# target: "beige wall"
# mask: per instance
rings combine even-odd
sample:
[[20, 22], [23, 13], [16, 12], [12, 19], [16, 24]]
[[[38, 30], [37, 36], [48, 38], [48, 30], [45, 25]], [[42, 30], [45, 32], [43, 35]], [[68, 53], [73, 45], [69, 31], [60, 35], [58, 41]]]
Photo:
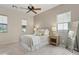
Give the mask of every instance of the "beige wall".
[[[72, 21], [74, 21], [79, 20], [79, 5], [72, 5], [74, 4], [70, 5], [72, 4], [68, 4], [66, 5], [60, 5], [56, 7], [42, 13], [38, 15], [34, 16], [34, 24], [37, 24], [41, 26], [39, 27], [45, 28], [49, 28], [49, 29], [56, 24], [56, 17], [58, 14], [66, 12], [71, 11], [72, 15], [71, 13], [72, 17]], [[74, 29], [73, 26], [72, 29]]]
[[[8, 17], [8, 32], [6, 33], [0, 33], [0, 44], [3, 44], [15, 42], [19, 40], [19, 37], [21, 33], [21, 25], [20, 27], [21, 23], [21, 19], [23, 18], [24, 13], [17, 11], [7, 9], [1, 8], [0, 9], [0, 14], [7, 15]], [[34, 24], [37, 24], [41, 26], [39, 27], [48, 28], [50, 29], [52, 25], [53, 26], [55, 23], [56, 25], [56, 15], [64, 12], [71, 11], [72, 13], [72, 21], [78, 20], [79, 16], [79, 5], [60, 5], [56, 7], [47, 11], [35, 16], [34, 17]], [[27, 33], [32, 33], [33, 31], [33, 17], [28, 15], [26, 15], [26, 19], [28, 24], [27, 27], [27, 32], [25, 33], [29, 34]], [[74, 29], [73, 26], [72, 29]]]
[[[19, 11], [12, 10], [3, 8], [0, 8], [0, 14], [7, 15], [8, 17], [8, 32], [6, 33], [0, 33], [0, 44], [5, 44], [9, 43], [16, 42], [19, 40], [19, 36], [21, 35], [21, 20], [23, 17], [24, 13], [23, 13]], [[26, 15], [27, 25], [27, 32], [25, 33], [29, 32], [27, 33], [32, 33], [33, 21], [33, 17]]]

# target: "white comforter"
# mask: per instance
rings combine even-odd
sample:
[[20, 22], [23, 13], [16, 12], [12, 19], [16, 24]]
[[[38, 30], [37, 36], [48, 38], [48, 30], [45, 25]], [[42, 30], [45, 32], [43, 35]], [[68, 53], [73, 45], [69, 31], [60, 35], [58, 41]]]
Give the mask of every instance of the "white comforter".
[[20, 41], [22, 46], [26, 49], [31, 50], [31, 51], [39, 48], [47, 44], [48, 44], [48, 36], [41, 36], [29, 35], [23, 35], [22, 37], [21, 35], [21, 40]]

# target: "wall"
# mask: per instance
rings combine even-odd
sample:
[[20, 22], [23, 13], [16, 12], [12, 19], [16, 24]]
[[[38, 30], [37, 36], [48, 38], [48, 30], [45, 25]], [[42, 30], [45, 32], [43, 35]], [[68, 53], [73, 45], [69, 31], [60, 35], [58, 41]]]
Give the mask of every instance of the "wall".
[[[72, 30], [75, 31], [77, 29], [77, 26], [75, 24], [72, 23], [79, 20], [79, 4], [65, 4], [65, 5], [60, 5], [54, 8], [53, 8], [38, 15], [34, 16], [34, 26], [35, 24], [38, 24], [41, 28], [48, 28], [50, 30], [52, 26], [56, 26], [56, 23], [57, 21], [56, 21], [56, 17], [57, 15], [65, 12], [71, 11], [71, 20], [73, 21], [71, 22], [71, 27], [70, 30]], [[50, 32], [53, 35], [51, 31]], [[64, 35], [67, 35], [64, 33]], [[66, 41], [64, 41], [65, 43]], [[69, 47], [71, 47], [70, 45]], [[78, 35], [79, 36], [79, 35]], [[66, 37], [66, 36], [65, 37]], [[78, 46], [79, 46], [79, 45]]]
[[33, 32], [33, 23], [34, 25], [33, 20], [33, 16], [27, 15], [26, 17], [27, 21], [27, 25], [26, 34], [32, 34]]
[[[23, 17], [24, 13], [19, 11], [11, 10], [12, 9], [2, 8], [0, 6], [0, 14], [5, 15], [9, 16], [8, 17], [8, 32], [6, 33], [0, 33], [0, 46], [2, 44], [6, 44], [15, 42], [19, 41], [19, 40], [21, 33], [21, 21]], [[33, 17], [26, 15], [26, 19], [28, 23], [27, 26], [27, 32], [25, 33], [29, 32], [27, 33], [32, 33], [33, 27], [32, 29], [33, 25]], [[30, 29], [30, 30], [29, 31], [29, 29]]]
[[[35, 16], [34, 17], [34, 24], [37, 24], [41, 26], [39, 27], [45, 28], [49, 28], [50, 30], [51, 27], [56, 25], [56, 16], [59, 14], [66, 12], [71, 11], [72, 15], [71, 13], [72, 17], [72, 21], [74, 21], [78, 20], [79, 16], [79, 5], [77, 4], [66, 4], [68, 5], [64, 4], [66, 5], [60, 5], [56, 7], [46, 11], [42, 13]], [[71, 29], [74, 30], [73, 26]]]

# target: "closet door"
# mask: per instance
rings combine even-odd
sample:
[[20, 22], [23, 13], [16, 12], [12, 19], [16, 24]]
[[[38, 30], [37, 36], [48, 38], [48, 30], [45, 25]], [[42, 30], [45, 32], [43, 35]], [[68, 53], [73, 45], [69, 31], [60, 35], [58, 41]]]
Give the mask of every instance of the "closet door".
[[79, 24], [78, 22], [77, 34], [75, 42], [75, 50], [79, 51]]
[[[73, 39], [68, 39], [68, 48], [73, 50], [73, 49], [77, 50], [78, 46], [79, 42], [78, 44], [79, 41], [76, 39], [79, 37], [77, 37], [79, 34], [79, 29], [78, 31], [79, 27], [79, 22], [78, 21], [75, 21], [71, 22], [70, 32], [71, 31], [75, 32], [74, 33]], [[73, 42], [73, 43], [72, 44], [72, 42]], [[73, 47], [73, 48], [72, 49], [72, 47]]]

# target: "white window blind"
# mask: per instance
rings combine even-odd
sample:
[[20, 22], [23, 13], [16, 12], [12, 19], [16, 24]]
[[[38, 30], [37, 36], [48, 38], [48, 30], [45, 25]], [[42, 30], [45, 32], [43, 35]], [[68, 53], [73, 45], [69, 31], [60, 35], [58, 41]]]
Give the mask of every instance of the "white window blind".
[[62, 24], [58, 24], [58, 30], [68, 30], [68, 23], [60, 23]]
[[7, 24], [7, 16], [4, 16], [0, 15], [0, 23], [3, 24]]
[[58, 24], [58, 30], [63, 30], [63, 24]]

